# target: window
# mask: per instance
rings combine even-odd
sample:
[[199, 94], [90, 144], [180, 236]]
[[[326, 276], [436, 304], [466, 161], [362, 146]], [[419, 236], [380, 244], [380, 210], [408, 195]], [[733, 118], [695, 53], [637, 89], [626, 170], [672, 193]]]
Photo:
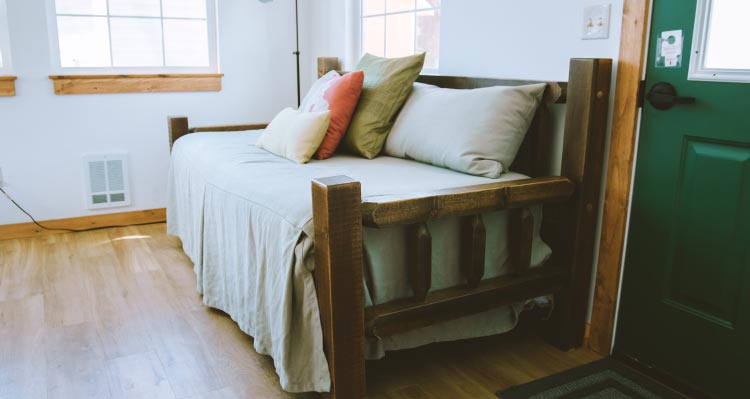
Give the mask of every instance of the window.
[[689, 80], [698, 80], [736, 82], [750, 82], [750, 54], [747, 50], [747, 40], [750, 35], [750, 26], [747, 22], [750, 17], [750, 3], [746, 0], [699, 0], [696, 15], [693, 45], [691, 53]]
[[0, 0], [0, 75], [9, 75], [11, 70], [10, 61], [10, 45], [7, 14], [5, 2], [4, 0]]
[[109, 72], [142, 73], [180, 72], [199, 73], [217, 72], [215, 20], [215, 1], [211, 0], [49, 0], [52, 25], [53, 59], [58, 60], [58, 68], [63, 71], [79, 71], [83, 73]]
[[439, 66], [440, 22], [440, 0], [361, 0], [361, 53], [370, 53], [374, 55], [389, 57], [402, 57], [426, 51], [425, 70], [437, 70]]

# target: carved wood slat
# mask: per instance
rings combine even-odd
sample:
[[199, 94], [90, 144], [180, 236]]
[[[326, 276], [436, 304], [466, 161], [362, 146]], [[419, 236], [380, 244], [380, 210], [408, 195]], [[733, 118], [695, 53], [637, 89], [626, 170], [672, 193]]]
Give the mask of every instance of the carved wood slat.
[[498, 307], [554, 293], [560, 289], [564, 280], [564, 273], [558, 269], [539, 267], [521, 276], [504, 276], [483, 280], [477, 288], [471, 288], [464, 286], [449, 288], [431, 292], [424, 302], [416, 303], [410, 298], [395, 301], [365, 309], [366, 331], [369, 336], [383, 337], [486, 311]]
[[364, 199], [362, 208], [364, 224], [371, 227], [382, 227], [423, 222], [428, 220], [484, 213], [502, 209], [514, 208], [539, 203], [548, 203], [567, 199], [573, 194], [574, 186], [569, 178], [563, 177], [542, 177], [536, 178], [461, 187], [457, 188], [410, 194], [372, 197]]
[[462, 273], [466, 279], [469, 286], [473, 288], [478, 286], [484, 275], [485, 271], [485, 262], [486, 230], [481, 215], [470, 215], [462, 218], [460, 222], [460, 257]]
[[315, 266], [314, 275], [325, 350], [331, 376], [331, 392], [323, 397], [336, 399], [365, 398], [365, 360], [363, 260], [360, 183], [345, 176], [337, 176], [312, 180], [313, 213], [315, 236]]
[[533, 215], [527, 206], [522, 208], [510, 210], [507, 236], [509, 241], [511, 265], [513, 272], [517, 275], [521, 275], [529, 272], [531, 265], [531, 258], [533, 234], [533, 226], [534, 222]]
[[432, 238], [427, 226], [424, 222], [418, 224], [412, 225], [407, 228], [407, 262], [409, 269], [409, 281], [417, 301], [424, 301], [424, 300], [431, 287], [432, 251]]

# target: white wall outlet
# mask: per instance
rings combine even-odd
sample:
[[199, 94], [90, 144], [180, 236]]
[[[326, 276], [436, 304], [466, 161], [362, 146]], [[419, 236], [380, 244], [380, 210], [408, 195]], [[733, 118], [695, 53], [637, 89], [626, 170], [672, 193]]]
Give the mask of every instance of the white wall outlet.
[[611, 4], [597, 4], [595, 5], [588, 5], [584, 7], [583, 24], [583, 33], [582, 38], [586, 40], [589, 39], [609, 39], [609, 33]]

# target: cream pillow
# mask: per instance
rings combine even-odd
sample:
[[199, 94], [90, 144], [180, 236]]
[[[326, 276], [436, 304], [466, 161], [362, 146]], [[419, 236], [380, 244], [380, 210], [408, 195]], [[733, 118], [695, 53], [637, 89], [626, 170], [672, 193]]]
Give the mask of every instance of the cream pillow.
[[277, 155], [299, 163], [307, 163], [319, 147], [327, 131], [330, 121], [330, 111], [312, 112], [301, 112], [287, 107], [274, 118], [256, 142], [256, 146]]
[[398, 116], [385, 144], [384, 153], [393, 157], [408, 158], [473, 175], [496, 178], [509, 169], [524, 138], [546, 86], [542, 84], [506, 87], [501, 86], [464, 90], [442, 88], [421, 84], [415, 84], [411, 94]]

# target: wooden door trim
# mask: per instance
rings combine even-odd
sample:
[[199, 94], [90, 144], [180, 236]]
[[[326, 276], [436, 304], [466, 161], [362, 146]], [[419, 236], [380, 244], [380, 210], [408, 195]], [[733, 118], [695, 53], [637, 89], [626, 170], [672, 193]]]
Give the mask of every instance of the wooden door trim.
[[650, 20], [651, 0], [624, 0], [620, 46], [617, 72], [611, 135], [610, 152], [608, 158], [606, 184], [593, 307], [590, 326], [589, 347], [600, 354], [609, 354], [611, 350], [618, 302], [622, 263], [625, 250], [626, 228], [628, 220], [633, 171], [639, 122], [638, 91], [644, 72]]

